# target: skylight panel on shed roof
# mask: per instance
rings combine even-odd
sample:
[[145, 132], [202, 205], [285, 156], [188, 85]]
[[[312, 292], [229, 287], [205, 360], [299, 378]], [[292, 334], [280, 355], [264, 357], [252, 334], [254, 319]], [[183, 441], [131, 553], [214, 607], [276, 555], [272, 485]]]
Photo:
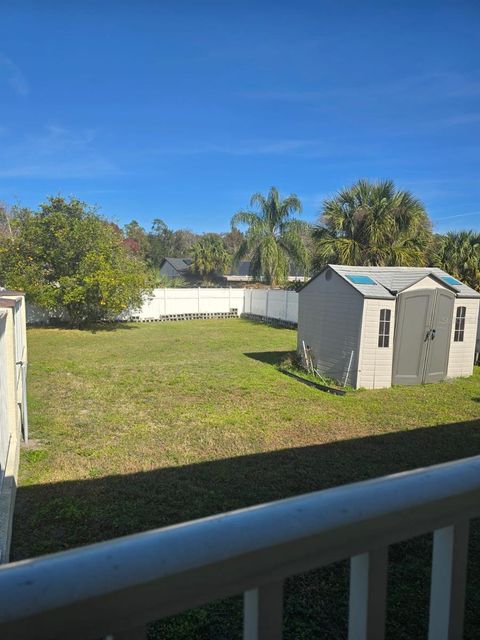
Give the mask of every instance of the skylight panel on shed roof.
[[447, 284], [455, 286], [461, 286], [462, 283], [454, 278], [450, 276], [441, 276], [441, 280]]
[[373, 285], [377, 284], [373, 279], [368, 276], [364, 275], [347, 274], [346, 276], [352, 283], [356, 284], [369, 285]]

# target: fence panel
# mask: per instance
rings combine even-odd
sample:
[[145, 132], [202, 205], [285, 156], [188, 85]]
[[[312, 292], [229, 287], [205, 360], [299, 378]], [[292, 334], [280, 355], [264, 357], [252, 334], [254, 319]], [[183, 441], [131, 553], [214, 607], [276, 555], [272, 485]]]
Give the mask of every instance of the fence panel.
[[[298, 292], [279, 289], [212, 288], [156, 288], [151, 295], [145, 297], [142, 307], [122, 314], [118, 319], [125, 320], [160, 320], [167, 316], [183, 316], [193, 314], [225, 314], [235, 310], [239, 316], [245, 313], [253, 315], [266, 319], [278, 320], [295, 324], [298, 320]], [[35, 306], [27, 306], [27, 322], [34, 324], [47, 324], [49, 319], [49, 313]], [[59, 317], [57, 313], [50, 316]]]

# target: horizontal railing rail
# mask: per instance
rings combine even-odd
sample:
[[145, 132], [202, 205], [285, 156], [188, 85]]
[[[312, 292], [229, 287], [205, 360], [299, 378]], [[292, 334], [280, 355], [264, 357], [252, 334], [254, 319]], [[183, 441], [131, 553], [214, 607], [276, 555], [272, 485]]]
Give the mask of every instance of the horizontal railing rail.
[[480, 515], [480, 456], [462, 460], [313, 493], [38, 558], [21, 561], [0, 568], [0, 637], [14, 640], [67, 638], [145, 638], [146, 623], [225, 597], [244, 593], [244, 639], [280, 639], [282, 623], [282, 583], [286, 577], [323, 566], [342, 559], [351, 558], [349, 640], [384, 637], [388, 545], [434, 530], [429, 638], [437, 640], [461, 638], [462, 634], [469, 519]]

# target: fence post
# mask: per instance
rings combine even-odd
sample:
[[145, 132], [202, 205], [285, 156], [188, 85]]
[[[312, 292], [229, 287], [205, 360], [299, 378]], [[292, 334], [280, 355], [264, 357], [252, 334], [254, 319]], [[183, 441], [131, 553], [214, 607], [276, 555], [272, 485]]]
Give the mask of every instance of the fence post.
[[197, 290], [197, 312], [199, 315], [200, 311], [200, 287], [198, 287]]
[[266, 296], [265, 313], [265, 318], [267, 318], [267, 320], [269, 316], [268, 315], [269, 297], [269, 293], [270, 289], [267, 289], [266, 292]]
[[288, 293], [289, 293], [287, 289], [285, 289], [285, 315], [284, 320], [287, 321], [288, 319]]

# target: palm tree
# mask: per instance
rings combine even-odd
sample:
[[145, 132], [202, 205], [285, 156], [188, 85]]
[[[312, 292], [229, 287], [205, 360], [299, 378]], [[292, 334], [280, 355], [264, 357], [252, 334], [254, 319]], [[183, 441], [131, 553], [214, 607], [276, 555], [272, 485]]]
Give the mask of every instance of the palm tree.
[[271, 285], [276, 285], [288, 279], [290, 262], [306, 271], [308, 267], [308, 254], [301, 236], [309, 231], [311, 225], [292, 217], [296, 212], [300, 213], [303, 209], [299, 199], [294, 193], [281, 200], [277, 187], [272, 187], [266, 197], [260, 193], [256, 193], [251, 197], [250, 204], [252, 208], [257, 206], [260, 212], [246, 211], [239, 211], [232, 218], [231, 222], [232, 228], [236, 229], [239, 224], [246, 225], [245, 237], [234, 257], [235, 263], [249, 255], [251, 261], [250, 274], [258, 278], [262, 277]]
[[356, 184], [339, 192], [335, 197], [324, 201], [319, 224], [313, 233], [316, 244], [316, 266], [322, 266], [329, 262], [352, 265], [389, 266], [418, 266], [426, 263], [429, 244], [431, 240], [431, 223], [422, 203], [407, 191], [397, 190], [393, 182], [389, 180], [374, 182], [359, 180]]
[[210, 276], [214, 274], [223, 274], [230, 264], [231, 257], [221, 237], [215, 234], [207, 234], [194, 244], [191, 250], [192, 262], [190, 266], [191, 271], [202, 276]]
[[480, 234], [470, 230], [471, 231], [448, 232], [446, 236], [441, 237], [436, 263], [440, 267], [455, 277], [464, 282], [473, 288], [480, 291]]

